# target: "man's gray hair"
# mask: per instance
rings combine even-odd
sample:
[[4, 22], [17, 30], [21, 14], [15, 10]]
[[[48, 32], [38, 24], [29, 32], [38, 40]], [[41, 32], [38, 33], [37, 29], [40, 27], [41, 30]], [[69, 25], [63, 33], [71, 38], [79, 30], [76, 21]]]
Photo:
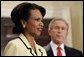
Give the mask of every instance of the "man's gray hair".
[[69, 28], [69, 27], [68, 23], [62, 18], [52, 18], [51, 23], [50, 21], [48, 29], [49, 31], [52, 27], [52, 25], [55, 21], [59, 21], [59, 20], [64, 22], [65, 23], [67, 27], [67, 32]]

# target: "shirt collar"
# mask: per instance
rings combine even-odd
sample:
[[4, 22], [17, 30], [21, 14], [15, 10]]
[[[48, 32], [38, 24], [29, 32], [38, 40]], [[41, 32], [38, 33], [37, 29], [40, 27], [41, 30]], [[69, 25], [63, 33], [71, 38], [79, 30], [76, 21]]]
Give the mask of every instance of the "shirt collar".
[[[56, 45], [52, 40], [50, 43], [52, 49], [53, 47], [54, 50], [57, 49], [58, 45]], [[64, 51], [64, 44], [63, 42], [60, 46], [63, 51]]]

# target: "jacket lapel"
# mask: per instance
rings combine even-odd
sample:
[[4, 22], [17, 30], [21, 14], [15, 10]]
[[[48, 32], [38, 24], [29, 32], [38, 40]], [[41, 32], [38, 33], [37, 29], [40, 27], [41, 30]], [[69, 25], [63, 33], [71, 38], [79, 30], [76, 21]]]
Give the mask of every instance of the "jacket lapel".
[[65, 46], [64, 45], [66, 56], [71, 56], [73, 54], [69, 51], [71, 51], [69, 47]]
[[37, 56], [36, 55], [31, 46], [24, 35], [22, 34], [20, 34], [19, 38], [23, 43], [25, 46], [30, 52], [33, 56]]
[[46, 47], [44, 47], [46, 50], [48, 56], [54, 56], [53, 52], [49, 43]]

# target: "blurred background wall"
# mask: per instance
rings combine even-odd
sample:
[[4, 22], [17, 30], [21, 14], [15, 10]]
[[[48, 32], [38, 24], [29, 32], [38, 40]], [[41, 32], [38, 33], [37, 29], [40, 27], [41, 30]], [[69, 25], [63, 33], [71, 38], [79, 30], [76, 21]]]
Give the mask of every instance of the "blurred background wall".
[[69, 41], [71, 40], [72, 46], [73, 47], [77, 49], [82, 51], [83, 53], [83, 1], [1, 1], [1, 17], [10, 17], [10, 13], [13, 8], [18, 4], [24, 2], [31, 2], [32, 4], [32, 2], [40, 5], [46, 8], [47, 9], [47, 13], [45, 17], [46, 18], [50, 18], [55, 17], [54, 13], [55, 15], [55, 10], [58, 9], [64, 9], [69, 8], [70, 14], [70, 18], [71, 24], [70, 22], [71, 26], [71, 30], [72, 36], [71, 34], [72, 37]]

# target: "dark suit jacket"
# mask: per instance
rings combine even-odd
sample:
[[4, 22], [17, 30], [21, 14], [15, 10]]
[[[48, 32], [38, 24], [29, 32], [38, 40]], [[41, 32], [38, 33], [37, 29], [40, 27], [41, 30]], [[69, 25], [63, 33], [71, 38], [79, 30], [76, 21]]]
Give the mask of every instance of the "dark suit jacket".
[[[82, 52], [73, 48], [72, 48], [65, 46], [64, 47], [66, 55], [67, 56], [82, 56]], [[54, 56], [53, 52], [51, 48], [50, 44], [44, 47], [46, 51], [48, 56]]]

